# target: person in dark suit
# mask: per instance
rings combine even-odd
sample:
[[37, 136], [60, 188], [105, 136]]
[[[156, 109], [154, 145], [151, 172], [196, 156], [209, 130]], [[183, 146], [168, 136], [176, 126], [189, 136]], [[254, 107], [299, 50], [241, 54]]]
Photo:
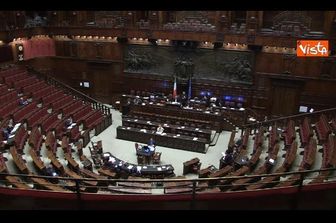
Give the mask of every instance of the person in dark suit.
[[185, 92], [183, 90], [181, 97], [181, 102], [182, 106], [186, 106], [187, 104], [187, 97]]
[[227, 153], [224, 158], [224, 160], [225, 164], [229, 165], [233, 163], [234, 159], [233, 158], [233, 153]]
[[4, 141], [5, 140], [8, 140], [10, 133], [6, 128], [3, 128], [2, 132], [3, 136]]
[[65, 127], [67, 128], [72, 125], [73, 122], [72, 117], [69, 117], [65, 122]]
[[26, 101], [22, 96], [19, 100], [19, 105], [22, 106], [29, 104], [28, 103], [27, 99]]
[[153, 138], [150, 138], [149, 143], [148, 141], [148, 146], [151, 146], [155, 147], [155, 142]]
[[[46, 168], [45, 172], [47, 176], [53, 177], [57, 177], [58, 175], [57, 173], [51, 164], [48, 164], [46, 167]], [[51, 179], [51, 182], [54, 183], [58, 183], [58, 179]]]

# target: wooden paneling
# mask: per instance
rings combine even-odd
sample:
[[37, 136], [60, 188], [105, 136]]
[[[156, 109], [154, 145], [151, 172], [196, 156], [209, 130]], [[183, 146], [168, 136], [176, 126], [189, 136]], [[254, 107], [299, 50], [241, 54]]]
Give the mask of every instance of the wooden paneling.
[[[247, 100], [246, 105], [255, 109], [259, 112], [264, 113], [287, 114], [289, 112], [297, 112], [297, 106], [306, 104], [317, 109], [336, 105], [333, 95], [336, 95], [336, 81], [321, 78], [321, 73], [328, 73], [331, 78], [336, 78], [336, 58], [334, 57], [328, 59], [322, 58], [299, 58], [278, 53], [272, 53], [256, 52], [255, 63], [255, 74], [253, 80], [253, 85], [241, 85], [232, 83], [194, 80], [192, 86], [192, 92], [194, 96], [199, 96], [201, 91], [209, 91], [218, 96], [228, 95], [243, 96]], [[107, 103], [111, 103], [114, 97], [123, 93], [128, 93], [132, 90], [162, 92], [169, 94], [172, 92], [173, 82], [170, 78], [146, 74], [141, 74], [123, 73], [123, 59], [124, 47], [128, 45], [109, 42], [101, 42], [97, 46], [97, 42], [81, 41], [76, 41], [75, 46], [71, 44], [71, 41], [56, 41], [56, 49], [57, 55], [62, 57], [48, 58], [36, 58], [29, 62], [36, 67], [45, 70], [49, 69], [53, 71], [55, 77], [88, 94]], [[305, 83], [300, 91], [294, 94], [294, 91], [280, 88], [274, 90], [273, 84], [279, 81], [274, 78], [288, 79], [290, 83], [293, 79], [299, 79]], [[92, 88], [88, 89], [80, 89], [77, 83], [81, 80], [87, 80], [92, 84]], [[297, 98], [295, 103], [289, 102], [289, 98]], [[288, 100], [287, 107], [282, 108], [285, 99]], [[280, 101], [275, 105], [271, 104], [276, 100]], [[282, 100], [281, 92], [286, 92]], [[77, 53], [73, 52], [76, 46]], [[238, 34], [236, 38], [241, 38]], [[290, 71], [290, 73], [285, 73], [285, 71]], [[179, 91], [182, 86], [178, 86]]]
[[284, 116], [294, 114], [298, 112], [299, 104], [299, 100], [300, 92], [302, 88], [304, 83], [299, 81], [288, 80], [278, 79], [273, 79], [272, 82], [272, 91], [271, 110], [271, 114], [274, 115]]

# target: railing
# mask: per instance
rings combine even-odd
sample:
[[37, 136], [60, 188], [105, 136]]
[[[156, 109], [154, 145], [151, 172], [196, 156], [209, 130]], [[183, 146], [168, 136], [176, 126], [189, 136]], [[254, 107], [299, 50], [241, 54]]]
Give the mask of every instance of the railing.
[[[291, 185], [291, 187], [297, 187], [296, 195], [300, 194], [300, 193], [304, 187], [309, 187], [309, 185], [304, 185], [303, 180], [308, 178], [307, 175], [318, 172], [329, 171], [335, 171], [336, 168], [330, 168], [328, 169], [311, 170], [282, 173], [278, 173], [258, 175], [239, 176], [229, 177], [209, 178], [187, 179], [153, 179], [149, 180], [145, 179], [99, 179], [85, 178], [77, 179], [65, 177], [55, 177], [31, 175], [0, 173], [0, 178], [4, 180], [6, 176], [22, 177], [20, 178], [27, 180], [31, 178], [39, 178], [47, 180], [63, 180], [75, 182], [74, 183], [69, 191], [58, 191], [64, 193], [77, 194], [78, 203], [80, 204], [81, 200], [81, 194], [86, 193], [97, 193], [97, 191], [106, 191], [111, 190], [109, 185], [116, 185], [116, 183], [128, 182], [129, 183], [139, 183], [139, 185], [144, 185], [144, 183], [150, 183], [150, 189], [164, 189], [164, 183], [174, 182], [176, 183], [191, 182], [179, 188], [190, 188], [181, 193], [191, 195], [190, 199], [191, 207], [193, 207], [199, 194], [203, 194], [207, 192], [198, 192], [199, 186], [204, 182], [208, 182], [208, 187], [202, 186], [202, 189], [209, 189], [212, 187], [217, 187], [226, 189], [230, 189], [230, 185], [220, 185], [216, 184], [221, 180], [235, 180], [247, 178], [256, 178], [277, 176], [281, 177], [293, 175], [300, 175], [299, 180]], [[97, 182], [97, 186], [86, 186], [82, 184], [85, 181]], [[236, 191], [218, 191], [218, 193], [233, 193]], [[336, 181], [330, 181], [331, 178], [336, 179], [331, 173], [329, 177], [329, 182], [336, 182]], [[246, 186], [256, 184], [259, 182], [255, 183], [243, 184], [240, 186]], [[62, 187], [65, 185], [49, 183], [52, 185], [56, 185]], [[147, 194], [148, 196], [157, 195], [157, 193], [153, 194]], [[103, 195], [109, 195], [109, 193], [104, 192]], [[114, 196], [119, 195], [115, 193], [110, 194]], [[275, 184], [281, 181], [273, 181]], [[141, 186], [139, 186], [138, 190], [141, 190]], [[122, 189], [119, 193], [123, 193]], [[140, 194], [136, 192], [132, 194]], [[23, 183], [27, 183], [24, 180]], [[273, 189], [278, 187], [272, 187]]]
[[323, 114], [328, 115], [326, 116], [330, 118], [335, 115], [336, 115], [336, 108], [329, 108], [331, 109], [327, 109], [316, 111], [317, 112], [299, 114], [295, 115], [289, 116], [273, 119], [262, 121], [258, 121], [254, 123], [244, 125], [243, 128], [257, 128], [261, 126], [267, 127], [272, 125], [275, 123], [279, 124], [279, 126], [285, 126], [288, 120], [293, 120], [297, 126], [301, 120], [306, 117], [310, 118], [312, 122], [317, 122], [320, 115]]
[[46, 82], [55, 86], [56, 87], [60, 87], [70, 92], [71, 92], [71, 94], [76, 96], [76, 97], [84, 99], [86, 101], [90, 102], [93, 108], [102, 111], [105, 115], [109, 115], [111, 114], [110, 109], [112, 107], [109, 107], [100, 102], [93, 98], [88, 96], [77, 90], [66, 84], [59, 81], [47, 74], [42, 72], [38, 71], [31, 67], [28, 67], [28, 71], [38, 76], [38, 77], [43, 78]]

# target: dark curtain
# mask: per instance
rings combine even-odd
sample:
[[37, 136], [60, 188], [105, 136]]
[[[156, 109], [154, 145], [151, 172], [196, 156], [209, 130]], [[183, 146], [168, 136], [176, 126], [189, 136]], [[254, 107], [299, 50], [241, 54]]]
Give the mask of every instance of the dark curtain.
[[13, 56], [12, 47], [9, 45], [2, 45], [4, 46], [0, 46], [0, 62], [13, 61]]

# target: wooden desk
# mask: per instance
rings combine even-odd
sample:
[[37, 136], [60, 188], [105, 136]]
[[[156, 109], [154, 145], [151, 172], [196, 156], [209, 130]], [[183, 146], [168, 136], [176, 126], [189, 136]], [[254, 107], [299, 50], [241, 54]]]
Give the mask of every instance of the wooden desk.
[[[34, 184], [36, 184], [40, 187], [44, 189], [51, 190], [51, 191], [64, 192], [68, 192], [70, 191], [60, 186], [56, 185], [53, 184], [45, 179], [41, 178], [37, 178], [31, 177], [30, 179], [32, 180]], [[32, 176], [34, 175], [29, 175]]]
[[107, 179], [107, 177], [101, 176], [89, 170], [85, 169], [81, 169], [83, 168], [79, 169], [80, 174], [86, 177], [97, 179], [103, 179], [101, 180], [106, 179]]
[[31, 148], [29, 152], [30, 156], [31, 156], [36, 167], [42, 172], [44, 172], [46, 168], [46, 165], [45, 167], [44, 163], [38, 155], [37, 155], [35, 150]]
[[109, 154], [109, 161], [105, 162], [105, 166], [119, 174], [123, 174], [128, 176], [131, 175], [142, 176], [150, 178], [162, 178], [174, 175], [174, 170], [173, 166], [169, 164], [163, 165], [138, 165], [129, 163], [119, 159], [108, 152], [104, 154]]
[[222, 117], [220, 112], [206, 112], [202, 110], [190, 109], [182, 109], [178, 107], [166, 106], [163, 104], [157, 105], [159, 104], [147, 104], [143, 105], [132, 105], [131, 108], [131, 112], [136, 111], [142, 111], [151, 113], [156, 114], [161, 114], [169, 116], [178, 117], [182, 117], [186, 119], [193, 119], [197, 120], [210, 121], [212, 124], [214, 129], [219, 132], [223, 129], [221, 127]]
[[118, 173], [113, 172], [109, 169], [107, 169], [99, 168], [98, 171], [99, 174], [105, 176], [112, 178], [116, 178], [117, 174]]
[[155, 132], [148, 130], [145, 132], [140, 129], [130, 127], [126, 127], [118, 126], [117, 129], [117, 139], [122, 139], [137, 142], [144, 143], [148, 143], [149, 139], [153, 138], [157, 146], [161, 146], [173, 148], [195, 152], [206, 153], [206, 140], [201, 138], [197, 138], [188, 136], [178, 135], [167, 133], [165, 135], [157, 134]]
[[206, 178], [212, 173], [218, 169], [216, 168], [212, 165], [204, 169], [201, 169], [199, 172], [199, 178]]
[[118, 182], [118, 186], [129, 187], [140, 188], [151, 189], [152, 187], [151, 183], [133, 182]]
[[29, 187], [26, 182], [22, 181], [19, 177], [13, 176], [6, 176], [5, 179], [11, 184], [15, 187], [19, 189], [33, 189]]
[[69, 153], [64, 153], [64, 156], [65, 158], [68, 162], [68, 167], [75, 171], [78, 171], [79, 167], [79, 165], [72, 157]]
[[141, 126], [141, 128], [152, 129], [153, 127], [156, 131], [156, 129], [160, 124], [164, 128], [164, 132], [167, 133], [176, 134], [174, 133], [179, 133], [183, 135], [190, 135], [194, 134], [196, 136], [194, 137], [203, 138], [209, 143], [211, 138], [211, 130], [205, 129], [203, 129], [181, 125], [176, 125], [164, 123], [153, 121], [149, 121], [127, 117], [123, 117], [122, 120], [122, 126], [127, 127], [137, 126]]
[[90, 160], [85, 157], [84, 159], [83, 155], [81, 158], [84, 169], [86, 169], [92, 171], [93, 170], [92, 163]]
[[62, 164], [58, 161], [56, 157], [50, 149], [48, 149], [47, 152], [47, 156], [51, 161], [52, 164], [58, 171], [63, 172], [64, 170], [64, 168]]
[[194, 166], [199, 164], [200, 162], [199, 158], [194, 158], [190, 160], [183, 163], [183, 175], [187, 174], [191, 172], [193, 172], [193, 170]]
[[226, 166], [226, 167], [216, 171], [210, 174], [208, 177], [211, 178], [221, 177], [226, 175], [233, 170], [233, 167], [231, 166]]
[[12, 146], [10, 149], [10, 152], [13, 158], [13, 160], [16, 165], [21, 172], [27, 174], [29, 173], [29, 170], [22, 157], [19, 153], [18, 155], [16, 148]]
[[184, 193], [191, 193], [193, 189], [191, 188], [165, 188], [164, 191], [165, 194], [169, 194]]
[[113, 192], [119, 193], [136, 194], [152, 194], [152, 190], [150, 189], [145, 189], [127, 188], [116, 186], [108, 186], [108, 190], [112, 191]]
[[[79, 179], [84, 179], [81, 176], [67, 168], [64, 168], [64, 173], [68, 176], [72, 178]], [[84, 183], [90, 186], [97, 186], [98, 182], [96, 181], [81, 181]]]

